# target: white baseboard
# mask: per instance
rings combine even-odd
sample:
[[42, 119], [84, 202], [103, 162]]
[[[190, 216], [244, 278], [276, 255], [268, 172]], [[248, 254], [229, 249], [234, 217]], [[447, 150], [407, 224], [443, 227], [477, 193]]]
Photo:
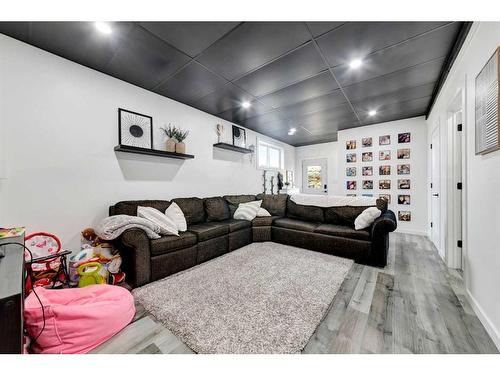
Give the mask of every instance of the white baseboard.
[[467, 288], [466, 289], [466, 296], [470, 304], [489, 335], [499, 351], [500, 351], [500, 333], [487, 316], [484, 311], [480, 306]]
[[428, 234], [426, 231], [412, 230], [405, 229], [401, 230], [402, 229], [396, 229], [395, 233], [401, 233], [417, 235], [428, 236]]

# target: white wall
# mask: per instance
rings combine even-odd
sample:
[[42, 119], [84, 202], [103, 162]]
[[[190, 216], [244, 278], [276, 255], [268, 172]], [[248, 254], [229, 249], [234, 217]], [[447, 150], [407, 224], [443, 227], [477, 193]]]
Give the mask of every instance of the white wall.
[[[448, 112], [457, 95], [463, 93], [464, 117], [463, 130], [465, 138], [466, 175], [464, 181], [465, 206], [464, 211], [466, 233], [463, 248], [465, 260], [464, 269], [467, 292], [473, 307], [499, 348], [500, 348], [500, 301], [498, 290], [500, 283], [500, 247], [498, 239], [500, 224], [500, 201], [498, 197], [500, 189], [500, 150], [483, 156], [475, 154], [475, 77], [500, 44], [500, 22], [480, 22], [473, 25], [467, 38], [429, 116], [429, 136], [436, 125], [441, 127], [442, 142], [447, 139], [447, 122]], [[441, 161], [442, 181], [447, 180], [447, 150], [443, 148]], [[450, 220], [443, 211], [441, 219], [442, 227]], [[445, 186], [440, 193], [443, 201], [447, 200]]]
[[[391, 203], [389, 207], [397, 215], [399, 210], [412, 212], [412, 222], [398, 222], [398, 231], [403, 232], [427, 235], [428, 231], [427, 193], [427, 125], [423, 116], [409, 119], [383, 123], [344, 130], [338, 132], [338, 142], [298, 147], [296, 153], [297, 184], [301, 185], [302, 172], [301, 168], [303, 160], [318, 158], [328, 158], [328, 172], [329, 194], [336, 195], [344, 195], [349, 193], [364, 194], [372, 194], [376, 197], [380, 194], [391, 194]], [[396, 160], [397, 148], [411, 148], [411, 158], [406, 160]], [[411, 174], [399, 176], [395, 173], [397, 164], [411, 164]], [[397, 190], [397, 179], [407, 178], [411, 180], [411, 190]], [[411, 205], [397, 205], [397, 194], [407, 194], [411, 195]], [[411, 143], [397, 144], [398, 133], [411, 132]], [[391, 161], [378, 161], [378, 150], [391, 150]], [[391, 176], [378, 176], [378, 165], [391, 165]], [[379, 179], [391, 179], [391, 190], [378, 190], [378, 183]], [[379, 135], [391, 135], [391, 144], [387, 146], [379, 146]], [[373, 152], [374, 162], [361, 162], [361, 153], [369, 151]], [[373, 166], [373, 176], [369, 177], [360, 175], [362, 166]], [[345, 186], [346, 180], [357, 180], [357, 191], [348, 191]], [[362, 190], [361, 185], [363, 180], [373, 180], [374, 190]], [[373, 140], [373, 147], [361, 148], [361, 140], [371, 136]], [[346, 177], [345, 172], [347, 166], [357, 168], [357, 177]], [[357, 163], [346, 163], [346, 153], [357, 153]], [[345, 145], [347, 140], [357, 140], [357, 146], [356, 150], [347, 150]]]
[[[200, 196], [262, 192], [262, 172], [249, 162], [249, 156], [213, 149], [212, 145], [217, 139], [214, 128], [217, 123], [225, 124], [228, 138], [231, 124], [208, 114], [61, 58], [0, 34], [0, 160], [5, 157], [10, 171], [7, 180], [0, 180], [2, 199], [0, 203], [0, 226], [24, 225], [29, 232], [43, 230], [59, 235], [65, 247], [71, 250], [78, 249], [80, 230], [94, 225], [107, 214], [108, 206], [121, 200], [138, 199], [169, 199], [177, 197]], [[155, 147], [161, 149], [165, 146], [159, 128], [169, 123], [191, 131], [186, 141], [187, 153], [195, 154], [195, 159], [186, 161], [148, 156], [114, 153], [113, 148], [118, 144], [117, 115], [118, 106], [153, 116]], [[285, 149], [285, 168], [295, 170], [295, 147], [276, 142]], [[247, 131], [248, 144], [256, 144], [256, 132]]]

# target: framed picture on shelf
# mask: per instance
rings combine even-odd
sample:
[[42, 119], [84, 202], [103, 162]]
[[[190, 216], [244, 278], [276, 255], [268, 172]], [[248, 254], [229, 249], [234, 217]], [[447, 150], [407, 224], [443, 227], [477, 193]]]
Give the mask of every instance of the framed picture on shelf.
[[357, 161], [356, 153], [349, 153], [347, 154], [346, 155], [346, 162], [349, 163], [353, 163]]
[[373, 188], [373, 180], [363, 180], [362, 183], [362, 188], [366, 190], [372, 190]]
[[346, 189], [349, 190], [355, 190], [357, 189], [357, 185], [356, 181], [346, 181]]
[[410, 143], [411, 141], [411, 133], [407, 132], [403, 133], [399, 133], [398, 136], [398, 143]]
[[362, 147], [372, 147], [372, 137], [368, 137], [366, 138], [362, 138]]
[[362, 167], [362, 176], [372, 176], [373, 174], [373, 168], [372, 166], [368, 166], [366, 167]]
[[379, 151], [379, 160], [382, 161], [386, 161], [391, 160], [391, 151], [389, 150], [382, 150], [384, 151]]
[[399, 164], [401, 165], [397, 165], [397, 174], [400, 175], [405, 175], [410, 174], [410, 164]]
[[240, 127], [233, 125], [232, 128], [232, 137], [233, 145], [239, 147], [246, 148], [246, 130]]
[[391, 166], [389, 165], [382, 165], [380, 166], [379, 167], [379, 175], [390, 175], [391, 173]]
[[410, 195], [398, 195], [398, 204], [401, 205], [410, 205]]
[[153, 117], [120, 108], [118, 110], [118, 125], [119, 145], [122, 146], [138, 147], [139, 148], [152, 149], [153, 145], [153, 130], [152, 132], [153, 121]]
[[373, 153], [371, 152], [363, 152], [362, 155], [362, 162], [369, 162], [373, 161]]
[[346, 170], [346, 175], [347, 177], [351, 177], [356, 176], [356, 171], [357, 173], [356, 167], [347, 167]]
[[397, 152], [397, 158], [400, 159], [410, 159], [410, 149], [406, 148], [408, 149], [398, 149]]
[[407, 222], [411, 221], [411, 211], [398, 211], [398, 220], [401, 221], [405, 221]]
[[410, 179], [398, 179], [398, 189], [410, 189]]
[[379, 198], [382, 199], [386, 200], [389, 205], [391, 202], [391, 195], [389, 194], [379, 194]]
[[379, 180], [379, 189], [383, 190], [387, 190], [391, 189], [391, 180]]
[[356, 140], [348, 140], [350, 141], [346, 141], [346, 150], [351, 150], [356, 149]]
[[379, 145], [390, 145], [391, 143], [391, 139], [390, 135], [384, 135], [379, 137]]

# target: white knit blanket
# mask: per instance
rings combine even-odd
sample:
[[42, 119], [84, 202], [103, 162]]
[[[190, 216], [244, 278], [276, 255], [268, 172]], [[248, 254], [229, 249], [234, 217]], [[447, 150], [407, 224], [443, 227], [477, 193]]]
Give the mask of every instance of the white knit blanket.
[[125, 230], [135, 228], [144, 230], [150, 239], [156, 239], [160, 238], [159, 231], [160, 233], [160, 227], [147, 219], [135, 216], [123, 215], [115, 215], [103, 219], [97, 226], [95, 229], [96, 234], [101, 238], [105, 240], [111, 240], [120, 236]]
[[350, 206], [376, 206], [376, 197], [359, 197], [327, 195], [296, 194], [292, 194], [290, 199], [297, 204], [310, 206], [327, 207]]

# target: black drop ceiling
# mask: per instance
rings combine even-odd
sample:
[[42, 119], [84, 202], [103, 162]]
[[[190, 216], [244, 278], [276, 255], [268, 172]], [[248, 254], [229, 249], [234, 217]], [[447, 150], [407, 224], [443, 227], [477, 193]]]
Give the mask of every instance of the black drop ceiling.
[[[113, 31], [109, 36], [99, 33], [92, 22], [0, 22], [0, 32], [86, 66], [296, 146], [337, 140], [338, 130], [427, 114], [440, 82], [450, 68], [450, 56], [454, 56], [465, 31], [470, 26], [465, 22], [118, 22], [110, 23]], [[363, 65], [355, 70], [348, 67], [352, 59], [363, 59]], [[241, 107], [242, 101], [250, 101], [251, 107], [247, 109]], [[298, 129], [294, 136], [287, 135], [291, 127]], [[377, 116], [368, 117], [368, 111], [377, 110]]]

